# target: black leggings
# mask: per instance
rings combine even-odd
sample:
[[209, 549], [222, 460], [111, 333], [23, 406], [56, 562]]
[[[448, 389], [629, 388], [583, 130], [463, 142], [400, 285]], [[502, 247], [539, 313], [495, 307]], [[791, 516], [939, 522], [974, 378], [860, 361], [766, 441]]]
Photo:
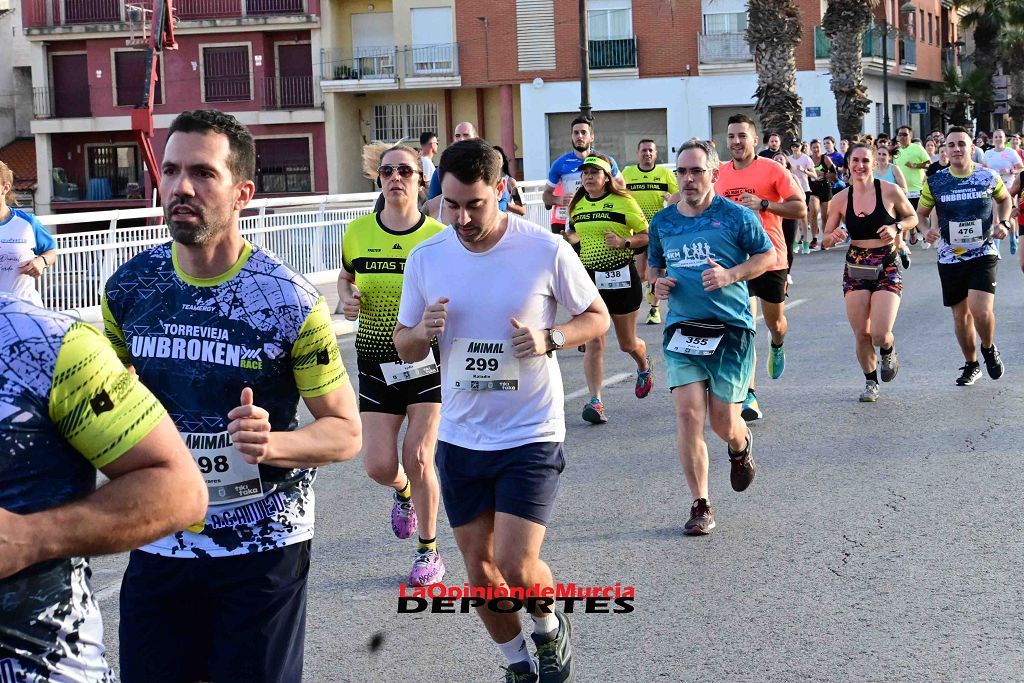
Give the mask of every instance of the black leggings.
[[788, 266], [787, 273], [791, 270], [794, 254], [793, 248], [796, 236], [797, 224], [797, 220], [793, 219], [782, 219], [782, 226], [786, 245]]

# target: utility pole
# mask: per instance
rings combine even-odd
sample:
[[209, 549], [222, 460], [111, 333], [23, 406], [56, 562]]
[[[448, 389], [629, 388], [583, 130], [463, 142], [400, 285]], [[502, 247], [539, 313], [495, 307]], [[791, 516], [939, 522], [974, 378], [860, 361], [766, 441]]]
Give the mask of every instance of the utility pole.
[[580, 76], [581, 96], [580, 111], [581, 115], [588, 117], [592, 116], [590, 100], [589, 65], [589, 37], [586, 0], [579, 0], [579, 31], [580, 53]]

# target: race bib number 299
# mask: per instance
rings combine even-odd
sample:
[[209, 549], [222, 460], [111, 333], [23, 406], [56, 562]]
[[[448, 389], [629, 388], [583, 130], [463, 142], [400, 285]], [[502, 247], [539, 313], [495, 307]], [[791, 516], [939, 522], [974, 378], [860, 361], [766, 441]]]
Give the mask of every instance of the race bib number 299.
[[451, 389], [462, 391], [519, 391], [519, 361], [513, 356], [511, 340], [486, 340], [457, 338], [452, 341], [453, 346], [448, 365], [448, 384]]

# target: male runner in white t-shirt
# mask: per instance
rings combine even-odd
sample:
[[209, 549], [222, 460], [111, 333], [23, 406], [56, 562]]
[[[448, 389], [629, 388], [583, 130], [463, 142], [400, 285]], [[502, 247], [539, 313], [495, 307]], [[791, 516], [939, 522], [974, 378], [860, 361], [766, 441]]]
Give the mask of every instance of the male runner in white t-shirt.
[[[482, 139], [462, 141], [446, 149], [439, 164], [446, 213], [453, 226], [417, 245], [408, 256], [394, 341], [402, 359], [424, 358], [436, 336], [441, 351], [442, 409], [436, 458], [444, 503], [472, 586], [553, 587], [552, 572], [539, 555], [565, 463], [562, 445], [565, 434], [563, 389], [558, 364], [551, 352], [566, 346], [572, 348], [605, 333], [610, 320], [606, 307], [580, 261], [566, 241], [544, 228], [496, 209], [502, 188], [500, 155]], [[571, 627], [565, 615], [537, 605], [531, 613], [541, 682], [573, 681]], [[493, 611], [485, 606], [477, 610], [518, 680], [534, 680], [538, 666], [527, 649], [518, 614]], [[556, 327], [557, 306], [567, 308], [571, 320]]]

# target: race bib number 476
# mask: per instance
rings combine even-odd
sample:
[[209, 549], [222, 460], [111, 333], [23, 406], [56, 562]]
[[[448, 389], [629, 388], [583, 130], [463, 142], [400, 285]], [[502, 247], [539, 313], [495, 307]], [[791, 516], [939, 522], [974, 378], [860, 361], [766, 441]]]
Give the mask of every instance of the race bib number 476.
[[447, 369], [449, 388], [461, 391], [517, 391], [519, 387], [519, 361], [513, 356], [511, 340], [486, 340], [457, 338], [452, 341], [453, 346]]

